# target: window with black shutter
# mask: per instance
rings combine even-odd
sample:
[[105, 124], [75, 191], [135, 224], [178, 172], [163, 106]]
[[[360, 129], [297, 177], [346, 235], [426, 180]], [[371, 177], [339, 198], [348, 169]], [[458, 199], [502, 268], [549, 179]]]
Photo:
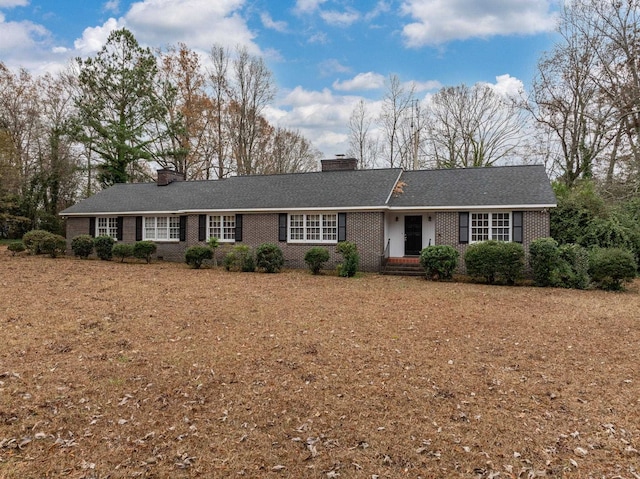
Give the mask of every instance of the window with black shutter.
[[207, 215], [201, 214], [200, 216], [199, 214], [198, 231], [198, 241], [206, 241], [206, 233], [207, 219]]
[[243, 215], [241, 214], [236, 214], [235, 217], [235, 238], [234, 238], [236, 242], [242, 242], [243, 240]]
[[187, 217], [188, 216], [180, 216], [180, 224], [179, 229], [180, 227], [179, 235], [179, 239], [181, 242], [185, 242], [186, 240]]
[[123, 229], [124, 217], [120, 216], [118, 217], [117, 218], [117, 232], [116, 234], [118, 242], [123, 240]]
[[459, 212], [459, 243], [469, 243], [469, 212]]
[[338, 226], [337, 241], [340, 242], [346, 241], [346, 213], [338, 213]]
[[514, 211], [512, 214], [512, 241], [520, 243], [524, 242], [523, 241], [523, 211]]
[[287, 223], [288, 217], [287, 213], [280, 213], [279, 216], [279, 222], [278, 227], [279, 225], [278, 235], [279, 241], [284, 242], [288, 241], [287, 240]]
[[143, 237], [143, 217], [141, 216], [136, 216], [136, 233], [135, 240], [138, 241], [142, 241]]
[[96, 218], [94, 217], [90, 217], [89, 220], [89, 232], [88, 234], [93, 237], [97, 236], [96, 235]]

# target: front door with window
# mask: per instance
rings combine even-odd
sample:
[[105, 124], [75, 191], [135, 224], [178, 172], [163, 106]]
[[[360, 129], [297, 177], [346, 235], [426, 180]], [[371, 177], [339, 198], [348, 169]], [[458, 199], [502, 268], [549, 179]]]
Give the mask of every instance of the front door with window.
[[414, 256], [419, 255], [422, 248], [422, 216], [404, 216], [405, 226], [405, 256]]

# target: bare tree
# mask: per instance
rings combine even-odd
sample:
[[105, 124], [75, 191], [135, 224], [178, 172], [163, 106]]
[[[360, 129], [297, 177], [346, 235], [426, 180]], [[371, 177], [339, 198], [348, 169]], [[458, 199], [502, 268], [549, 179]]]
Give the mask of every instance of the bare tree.
[[257, 167], [257, 174], [274, 174], [308, 172], [317, 169], [318, 164], [322, 155], [320, 151], [313, 147], [311, 143], [298, 132], [279, 127], [270, 129], [270, 138], [264, 150], [264, 155]]
[[[229, 114], [229, 109], [231, 102], [231, 94], [229, 82], [229, 52], [226, 48], [215, 44], [210, 51], [210, 58], [212, 65], [209, 75], [209, 83], [212, 89], [212, 109], [210, 113], [212, 121], [213, 148], [208, 156], [207, 179], [209, 179], [209, 172], [213, 166], [218, 178], [225, 178], [233, 169], [230, 160], [230, 134], [229, 127], [230, 123]], [[216, 165], [211, 165], [210, 157], [215, 157]]]
[[275, 89], [271, 72], [261, 58], [250, 55], [245, 48], [239, 48], [233, 63], [234, 82], [231, 89], [232, 104], [230, 110], [232, 120], [231, 135], [231, 141], [238, 174], [243, 175], [256, 174], [256, 149], [261, 132], [261, 125], [260, 118], [265, 107], [274, 99]]
[[490, 166], [502, 161], [513, 159], [516, 155], [523, 137], [522, 127], [523, 121], [521, 111], [514, 101], [498, 95], [490, 85], [478, 84], [472, 87], [464, 85], [443, 88], [432, 97], [426, 112], [429, 150], [434, 157], [436, 168], [479, 167]]
[[406, 140], [407, 136], [402, 134], [402, 130], [410, 127], [411, 108], [413, 103], [415, 90], [414, 85], [408, 88], [402, 85], [397, 75], [391, 75], [386, 83], [386, 93], [383, 100], [382, 109], [379, 119], [382, 127], [384, 137], [383, 148], [390, 168], [401, 166], [411, 168], [412, 164], [407, 161], [408, 156], [407, 149], [412, 147], [411, 143], [408, 144]]
[[375, 139], [371, 133], [371, 128], [373, 120], [368, 111], [364, 100], [361, 98], [352, 111], [349, 121], [349, 146], [348, 155], [358, 159], [358, 169], [365, 169], [373, 168], [377, 164], [378, 148], [377, 139]]

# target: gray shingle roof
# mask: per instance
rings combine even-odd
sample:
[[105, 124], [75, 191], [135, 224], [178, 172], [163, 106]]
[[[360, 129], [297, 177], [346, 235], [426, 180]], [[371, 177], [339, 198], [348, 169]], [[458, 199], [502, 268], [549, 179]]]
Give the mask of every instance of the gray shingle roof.
[[402, 173], [401, 180], [405, 183], [402, 194], [389, 197], [402, 170], [393, 169], [319, 172], [298, 174], [234, 177], [222, 180], [178, 182], [159, 187], [155, 183], [119, 184], [98, 193], [63, 211], [61, 215], [114, 214], [162, 212], [184, 212], [233, 210], [237, 211], [266, 210], [368, 208], [372, 209], [424, 207], [429, 208], [500, 206], [551, 206], [557, 204], [543, 165], [530, 166], [500, 167], [465, 169], [408, 171]]
[[556, 206], [556, 199], [543, 165], [531, 165], [529, 166], [519, 166], [454, 169], [408, 171], [403, 173], [401, 181], [407, 184], [403, 186], [403, 193], [393, 196], [388, 205], [392, 207], [419, 207], [424, 206], [442, 208], [494, 206]]
[[306, 208], [378, 208], [383, 207], [400, 173], [401, 169], [380, 169], [376, 170], [363, 170], [256, 176], [233, 177], [222, 180], [177, 182], [161, 187], [154, 183], [132, 184], [117, 184], [63, 211], [62, 215], [100, 213], [183, 212], [205, 210], [233, 210], [244, 211], [260, 209], [282, 210]]

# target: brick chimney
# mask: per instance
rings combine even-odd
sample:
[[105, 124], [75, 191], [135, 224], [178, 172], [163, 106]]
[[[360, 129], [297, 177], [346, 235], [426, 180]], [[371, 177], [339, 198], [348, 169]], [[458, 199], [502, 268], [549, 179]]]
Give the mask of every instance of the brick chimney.
[[181, 173], [171, 170], [165, 169], [157, 170], [157, 186], [165, 186], [175, 181], [185, 181], [185, 174]]
[[321, 160], [321, 172], [334, 171], [349, 171], [357, 169], [357, 158], [346, 158], [345, 155], [336, 155], [336, 158], [332, 159], [325, 159]]

